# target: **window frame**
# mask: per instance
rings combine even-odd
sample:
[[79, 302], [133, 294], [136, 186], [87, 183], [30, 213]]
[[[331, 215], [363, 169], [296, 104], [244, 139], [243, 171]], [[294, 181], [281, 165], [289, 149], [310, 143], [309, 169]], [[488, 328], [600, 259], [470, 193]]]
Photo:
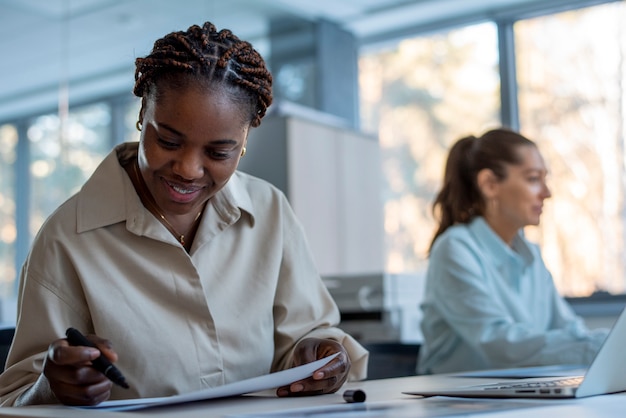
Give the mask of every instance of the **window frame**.
[[[405, 38], [414, 37], [489, 21], [493, 22], [497, 25], [501, 84], [501, 122], [515, 129], [519, 127], [515, 64], [515, 50], [513, 28], [516, 21], [604, 4], [616, 2], [621, 0], [552, 0], [548, 2], [533, 2], [529, 4], [492, 11], [453, 17], [390, 32], [379, 34], [359, 40], [356, 53], [357, 58], [362, 51], [380, 48], [384, 44], [396, 43]], [[30, 213], [29, 201], [30, 191], [29, 162], [30, 154], [26, 131], [30, 119], [43, 114], [55, 112], [55, 108], [50, 108], [0, 121], [1, 124], [7, 123], [15, 125], [18, 131], [17, 159], [14, 167], [15, 173], [15, 190], [21, 190], [15, 197], [16, 205], [16, 223], [17, 233], [15, 255], [15, 264], [17, 275], [15, 283], [17, 288], [20, 271], [30, 249], [30, 235], [28, 228]], [[72, 103], [70, 109], [98, 102], [108, 102], [111, 109], [111, 148], [123, 141], [126, 128], [124, 121], [126, 108], [134, 98], [130, 93], [119, 92], [113, 95], [92, 97], [88, 100]], [[599, 301], [598, 297], [576, 298], [569, 299], [575, 305], [585, 304], [591, 307], [584, 312], [599, 312], [603, 309], [592, 307], [606, 305], [607, 300], [626, 304], [626, 295], [611, 295]]]
[[[497, 27], [499, 62], [501, 113], [501, 123], [514, 129], [520, 129], [517, 82], [514, 25], [518, 21], [556, 14], [605, 4], [616, 3], [621, 0], [554, 0], [547, 2], [537, 2], [488, 13], [482, 12], [433, 22], [378, 35], [362, 40], [359, 45], [359, 57], [364, 53], [398, 43], [405, 39], [428, 35], [486, 22], [493, 22]], [[585, 297], [566, 297], [575, 312], [585, 317], [615, 316], [626, 306], [626, 294], [605, 294], [601, 292]]]

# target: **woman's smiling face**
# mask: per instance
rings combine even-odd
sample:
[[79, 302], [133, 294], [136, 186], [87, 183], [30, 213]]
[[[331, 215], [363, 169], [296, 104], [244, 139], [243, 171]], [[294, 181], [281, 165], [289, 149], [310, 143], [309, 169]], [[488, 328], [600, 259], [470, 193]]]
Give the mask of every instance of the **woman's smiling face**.
[[149, 95], [143, 99], [140, 117], [143, 127], [140, 140], [138, 164], [145, 182], [155, 201], [165, 216], [177, 216], [200, 212], [205, 203], [223, 187], [237, 168], [242, 149], [245, 145], [250, 126], [246, 111], [224, 90], [191, 86], [179, 88], [165, 87], [156, 94]]

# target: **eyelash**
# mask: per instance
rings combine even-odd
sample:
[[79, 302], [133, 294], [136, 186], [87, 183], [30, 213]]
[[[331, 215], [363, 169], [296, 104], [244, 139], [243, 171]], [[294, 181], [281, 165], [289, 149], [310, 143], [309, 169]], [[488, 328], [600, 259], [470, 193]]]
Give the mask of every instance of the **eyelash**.
[[222, 160], [229, 158], [229, 153], [212, 151], [207, 151], [207, 155], [208, 154], [210, 158]]
[[[229, 158], [230, 153], [226, 152], [219, 152], [212, 150], [207, 150], [206, 153], [208, 157], [213, 159], [220, 160], [224, 160]], [[177, 143], [168, 141], [162, 138], [157, 137], [158, 141], [161, 145], [163, 147], [167, 149], [172, 150], [176, 149], [180, 146]]]
[[162, 138], [158, 137], [158, 142], [165, 148], [170, 149], [174, 149], [178, 147], [178, 144], [165, 140]]

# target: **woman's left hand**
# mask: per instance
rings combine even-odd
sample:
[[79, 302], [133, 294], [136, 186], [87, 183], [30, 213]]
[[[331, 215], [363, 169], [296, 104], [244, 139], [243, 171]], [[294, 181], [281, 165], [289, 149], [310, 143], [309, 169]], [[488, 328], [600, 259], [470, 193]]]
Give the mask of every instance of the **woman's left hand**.
[[333, 340], [313, 338], [308, 338], [301, 341], [295, 348], [293, 360], [293, 367], [309, 363], [326, 357], [336, 353], [340, 354], [324, 366], [315, 371], [311, 377], [291, 383], [289, 386], [284, 386], [277, 389], [277, 395], [280, 397], [293, 396], [306, 396], [323, 394], [335, 392], [346, 382], [351, 365], [348, 355], [344, 347], [339, 343]]

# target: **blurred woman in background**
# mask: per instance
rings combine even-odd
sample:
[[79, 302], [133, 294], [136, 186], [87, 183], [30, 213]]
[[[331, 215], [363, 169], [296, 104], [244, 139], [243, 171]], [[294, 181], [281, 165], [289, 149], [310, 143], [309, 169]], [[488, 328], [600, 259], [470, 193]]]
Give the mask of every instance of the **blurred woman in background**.
[[546, 182], [547, 169], [536, 144], [518, 133], [505, 129], [494, 129], [479, 137], [469, 136], [457, 141], [450, 150], [446, 165], [443, 185], [434, 202], [433, 210], [440, 223], [431, 243], [425, 295], [422, 306], [424, 316], [421, 327], [425, 338], [419, 354], [418, 373], [441, 373], [471, 370], [561, 364], [589, 364], [607, 335], [608, 330], [589, 330], [557, 291], [550, 273], [543, 262], [539, 247], [525, 239], [523, 227], [539, 224], [544, 202], [551, 194]]

